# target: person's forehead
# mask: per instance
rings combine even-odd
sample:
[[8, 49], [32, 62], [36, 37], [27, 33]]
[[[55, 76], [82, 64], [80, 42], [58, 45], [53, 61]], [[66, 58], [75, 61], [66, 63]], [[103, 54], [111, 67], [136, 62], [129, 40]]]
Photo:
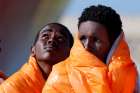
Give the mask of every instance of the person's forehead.
[[65, 29], [64, 31], [64, 27], [61, 26], [56, 24], [50, 24], [48, 25], [47, 25], [41, 29], [40, 33], [39, 34], [50, 32], [53, 32], [54, 31], [58, 34], [60, 34], [66, 37], [68, 37], [68, 31], [67, 33]]
[[45, 26], [44, 26], [41, 31], [43, 31], [47, 29], [56, 29], [61, 30], [62, 28], [62, 26], [55, 24], [49, 24]]
[[88, 21], [81, 23], [81, 24], [79, 28], [79, 33], [82, 34], [86, 34], [91, 35], [96, 34], [100, 35], [101, 34], [102, 35], [108, 31], [105, 30], [107, 30], [102, 24], [92, 21]]
[[80, 24], [79, 30], [81, 27], [82, 29], [87, 28], [107, 28], [105, 26], [100, 23], [95, 21], [89, 21], [91, 20], [83, 22]]

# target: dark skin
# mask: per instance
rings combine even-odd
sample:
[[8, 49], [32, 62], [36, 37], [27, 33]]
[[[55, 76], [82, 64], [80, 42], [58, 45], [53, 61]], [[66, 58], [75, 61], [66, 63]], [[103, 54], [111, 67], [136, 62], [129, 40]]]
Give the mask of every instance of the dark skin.
[[67, 33], [64, 31], [63, 31], [61, 26], [54, 24], [50, 24], [46, 26], [40, 31], [39, 36], [39, 37], [36, 43], [32, 48], [32, 54], [36, 59], [39, 66], [43, 74], [44, 79], [48, 79], [47, 78], [50, 72], [53, 65], [57, 63], [66, 59], [69, 55], [70, 51], [70, 47], [69, 38], [67, 37]]
[[92, 53], [96, 56], [102, 61], [105, 63], [106, 62], [106, 58], [111, 47], [111, 42], [110, 44], [109, 36], [108, 36], [106, 27], [101, 24], [98, 23], [93, 21], [84, 21], [86, 22], [82, 22], [79, 27], [79, 36], [78, 36], [83, 45], [85, 49]]

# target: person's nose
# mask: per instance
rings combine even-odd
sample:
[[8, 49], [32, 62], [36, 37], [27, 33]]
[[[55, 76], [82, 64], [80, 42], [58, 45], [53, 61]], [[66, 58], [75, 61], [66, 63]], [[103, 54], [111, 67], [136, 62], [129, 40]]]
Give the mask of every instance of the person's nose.
[[87, 50], [91, 49], [90, 48], [90, 39], [87, 39], [84, 44], [84, 48]]
[[53, 33], [47, 42], [47, 44], [54, 44], [55, 42], [55, 35]]
[[47, 43], [50, 44], [54, 43], [53, 42], [53, 39], [49, 39]]

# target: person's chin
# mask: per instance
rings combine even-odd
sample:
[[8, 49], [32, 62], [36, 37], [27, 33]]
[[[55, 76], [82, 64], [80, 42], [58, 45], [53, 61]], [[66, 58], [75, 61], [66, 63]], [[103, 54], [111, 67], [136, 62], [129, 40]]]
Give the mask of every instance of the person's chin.
[[47, 52], [43, 54], [44, 59], [50, 59], [53, 55], [53, 53], [49, 52]]
[[43, 54], [43, 59], [48, 60], [54, 60], [55, 57], [56, 59], [55, 55], [57, 55], [53, 52], [47, 52]]
[[56, 63], [57, 59], [55, 55], [50, 53], [45, 53], [43, 56], [44, 61], [51, 65], [54, 65]]

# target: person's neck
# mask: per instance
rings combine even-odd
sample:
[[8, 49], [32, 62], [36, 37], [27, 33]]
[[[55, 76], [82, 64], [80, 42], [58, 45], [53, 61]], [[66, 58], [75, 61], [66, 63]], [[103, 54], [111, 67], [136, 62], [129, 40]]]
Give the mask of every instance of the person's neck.
[[50, 65], [46, 62], [42, 62], [38, 61], [37, 63], [38, 63], [40, 69], [45, 80], [47, 79], [52, 69], [52, 66]]

